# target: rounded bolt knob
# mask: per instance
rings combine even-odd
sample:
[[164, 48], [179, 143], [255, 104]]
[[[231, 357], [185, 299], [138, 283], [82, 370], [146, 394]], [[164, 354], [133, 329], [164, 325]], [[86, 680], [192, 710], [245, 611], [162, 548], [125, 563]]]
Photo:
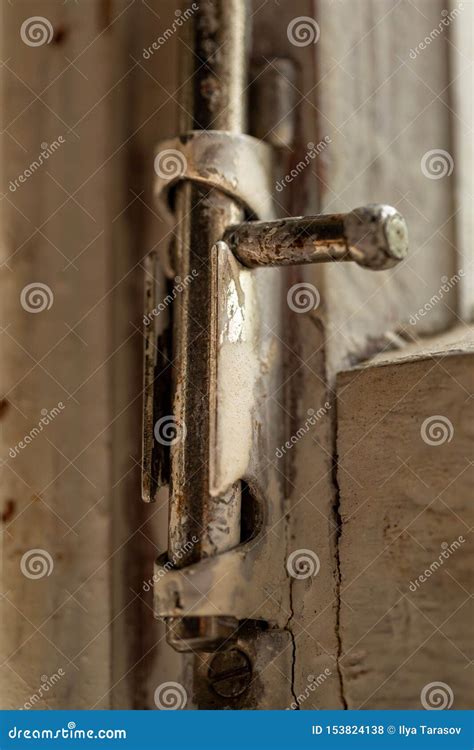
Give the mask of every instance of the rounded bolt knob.
[[376, 204], [354, 209], [344, 217], [344, 231], [351, 258], [360, 265], [373, 270], [386, 269], [395, 265], [407, 255], [408, 247], [408, 232], [406, 222], [399, 212], [391, 206]]

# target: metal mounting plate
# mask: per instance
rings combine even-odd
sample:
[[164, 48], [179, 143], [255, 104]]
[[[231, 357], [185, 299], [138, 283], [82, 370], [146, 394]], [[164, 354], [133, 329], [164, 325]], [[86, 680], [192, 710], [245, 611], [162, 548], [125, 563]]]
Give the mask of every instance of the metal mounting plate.
[[226, 491], [238, 480], [245, 480], [251, 491], [243, 501], [242, 513], [246, 514], [245, 502], [257, 503], [258, 511], [252, 515], [260, 520], [254, 538], [239, 546], [178, 570], [172, 569], [158, 562], [155, 568], [155, 614], [159, 617], [206, 616], [227, 615], [242, 619], [261, 619], [283, 628], [289, 613], [289, 582], [282, 585], [282, 573], [285, 569], [286, 543], [280, 536], [284, 529], [285, 503], [282, 475], [277, 468], [276, 451], [281, 442], [280, 429], [268, 435], [260, 427], [266, 423], [283, 426], [284, 421], [279, 402], [273, 397], [283, 386], [281, 335], [281, 304], [283, 277], [280, 269], [244, 269], [223, 241], [214, 246], [218, 257], [217, 308], [217, 333], [216, 411], [211, 433], [210, 450], [210, 494], [220, 503]]

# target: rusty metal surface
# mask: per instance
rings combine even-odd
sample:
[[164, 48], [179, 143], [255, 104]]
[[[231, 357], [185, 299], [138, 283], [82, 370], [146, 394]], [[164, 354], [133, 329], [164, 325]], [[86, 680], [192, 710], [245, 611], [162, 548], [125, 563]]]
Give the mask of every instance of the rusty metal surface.
[[[182, 567], [235, 546], [240, 538], [240, 486], [228, 486], [219, 498], [210, 498], [209, 485], [210, 434], [216, 406], [216, 307], [217, 260], [213, 248], [227, 226], [243, 218], [242, 209], [236, 201], [217, 188], [185, 182], [176, 187], [176, 270], [182, 279], [194, 271], [196, 276], [177, 299], [174, 322], [174, 395], [173, 414], [181, 436], [171, 447], [171, 471], [168, 555], [177, 567]], [[248, 58], [247, 3], [236, 0], [214, 2], [203, 0], [187, 28], [189, 54], [184, 54], [182, 114], [181, 130], [215, 128], [235, 132], [243, 131], [246, 119], [244, 90]], [[168, 635], [170, 642], [179, 648], [194, 647], [197, 623], [184, 619], [173, 623]], [[197, 647], [215, 648], [228, 636], [228, 628], [219, 629], [215, 622], [203, 621], [199, 627]]]
[[273, 152], [269, 144], [248, 135], [215, 130], [200, 131], [193, 130], [184, 133], [180, 136], [160, 142], [156, 150], [156, 159], [165, 158], [167, 154], [172, 156], [174, 162], [170, 162], [170, 168], [160, 170], [155, 179], [154, 190], [161, 214], [173, 225], [176, 220], [176, 213], [169, 208], [173, 200], [173, 189], [177, 184], [187, 180], [207, 186], [217, 188], [238, 203], [250, 216], [270, 218], [274, 215], [272, 196], [273, 185], [272, 174]]
[[354, 261], [366, 268], [373, 270], [383, 270], [392, 267], [406, 256], [408, 248], [408, 234], [406, 224], [402, 216], [391, 206], [375, 204], [355, 209], [346, 214], [323, 215], [312, 217], [298, 217], [267, 222], [245, 222], [226, 231], [225, 239], [239, 260], [247, 267], [290, 265], [334, 261]]
[[[186, 119], [184, 135], [160, 144], [155, 161], [172, 152], [177, 169], [157, 171], [156, 192], [165, 213], [172, 206], [177, 224], [173, 272], [181, 278], [195, 277], [175, 302], [173, 328], [174, 384], [173, 414], [178, 438], [172, 441], [168, 560], [156, 562], [154, 579], [155, 615], [168, 621], [168, 640], [178, 651], [228, 649], [238, 637], [239, 621], [257, 621], [277, 630], [284, 630], [291, 615], [289, 582], [284, 577], [286, 545], [285, 524], [275, 533], [285, 515], [284, 479], [272, 461], [278, 450], [278, 430], [261, 432], [261, 424], [277, 425], [281, 407], [267, 396], [284, 387], [281, 314], [282, 272], [257, 267], [351, 259], [373, 270], [390, 267], [406, 254], [407, 235], [402, 217], [390, 206], [374, 205], [353, 210], [350, 214], [269, 221], [273, 216], [271, 164], [274, 160], [268, 146], [235, 132], [244, 127], [244, 69], [247, 37], [243, 14], [235, 24], [228, 21], [237, 10], [218, 2], [203, 3], [194, 20], [189, 48], [197, 52], [186, 72], [191, 85], [184, 88], [192, 115]], [[240, 93], [235, 85], [235, 54], [240, 59]], [[266, 221], [244, 222], [244, 206], [248, 213]], [[248, 508], [242, 504], [244, 486], [253, 519], [248, 523]], [[244, 525], [251, 526], [250, 539], [241, 536]], [[279, 140], [291, 142], [294, 134], [289, 132]], [[217, 38], [225, 45], [216, 55]]]
[[216, 129], [239, 133], [246, 129], [247, 117], [247, 103], [244, 94], [247, 84], [248, 59], [250, 50], [250, 28], [251, 8], [248, 0], [202, 0], [189, 23], [182, 27], [182, 38], [187, 48], [187, 54], [183, 48], [181, 60], [180, 116], [179, 129], [182, 133], [190, 128], [203, 130]]
[[[285, 542], [275, 545], [268, 531], [279, 524], [285, 512], [281, 477], [270, 463], [278, 444], [279, 430], [263, 437], [258, 429], [261, 419], [282, 424], [278, 403], [267, 400], [267, 394], [278, 390], [283, 380], [282, 354], [278, 342], [281, 331], [281, 271], [250, 272], [238, 263], [225, 243], [219, 241], [228, 226], [241, 222], [244, 205], [248, 214], [267, 219], [273, 218], [271, 166], [274, 160], [270, 145], [236, 132], [236, 106], [226, 106], [227, 120], [221, 112], [215, 121], [208, 111], [206, 123], [232, 132], [189, 130], [204, 123], [202, 111], [198, 120], [184, 122], [188, 129], [184, 136], [161, 144], [156, 157], [172, 148], [178, 156], [179, 171], [159, 174], [155, 186], [163, 209], [173, 205], [176, 228], [174, 272], [185, 279], [195, 270], [196, 276], [175, 301], [173, 311], [174, 417], [179, 438], [171, 444], [171, 487], [168, 561], [158, 561], [155, 571], [155, 613], [168, 621], [170, 641], [177, 650], [209, 650], [232, 643], [239, 619], [247, 617], [270, 621], [282, 629], [288, 617], [289, 586], [280, 582], [285, 559]], [[199, 612], [192, 594], [174, 578], [189, 575], [193, 591], [208, 608]], [[196, 76], [205, 76], [204, 90], [208, 91], [209, 71], [205, 65], [193, 72], [194, 107], [197, 103]], [[193, 46], [199, 47], [202, 24], [196, 15]], [[242, 595], [250, 575], [254, 576], [253, 599]], [[241, 482], [249, 489], [245, 496], [245, 517], [241, 522]], [[241, 539], [242, 527], [252, 526], [251, 539]], [[230, 64], [224, 52], [219, 57], [219, 66]], [[243, 30], [238, 26], [226, 32], [232, 36]], [[274, 570], [269, 593], [268, 569]], [[245, 121], [240, 110], [241, 128]], [[218, 594], [225, 589], [224, 599]]]
[[[241, 544], [187, 564], [186, 560], [162, 576], [159, 564], [155, 569], [155, 603], [157, 616], [172, 617], [172, 625], [187, 622], [191, 645], [201, 648], [217, 623], [221, 627], [228, 616], [242, 619], [238, 631], [221, 641], [221, 646], [241, 649], [250, 659], [252, 666], [252, 683], [241, 695], [229, 698], [217, 695], [207, 672], [213, 658], [200, 651], [197, 658], [185, 660], [190, 668], [193, 705], [200, 708], [285, 708], [291, 703], [296, 651], [292, 625], [291, 577], [287, 573], [286, 560], [291, 543], [288, 521], [291, 481], [286, 459], [278, 466], [275, 461], [276, 452], [288, 433], [290, 417], [285, 407], [289, 393], [288, 379], [294, 368], [294, 354], [281, 343], [294, 341], [294, 322], [288, 320], [286, 301], [288, 289], [302, 278], [297, 269], [255, 269], [251, 272], [240, 264], [224, 242], [212, 249], [218, 262], [215, 322], [216, 361], [215, 368], [216, 419], [209, 421], [209, 494], [220, 500], [224, 488], [242, 478]], [[302, 144], [299, 120], [292, 115], [289, 138], [294, 127], [297, 152], [280, 148], [273, 158], [281, 177], [290, 168]], [[300, 212], [307, 203], [307, 193], [289, 191], [279, 197], [280, 209]], [[188, 191], [188, 202], [191, 196], [190, 180], [185, 181], [169, 194], [179, 221], [188, 207], [184, 199], [180, 208], [180, 193]], [[187, 133], [198, 125], [185, 117], [179, 131]], [[179, 241], [175, 257], [180, 265], [185, 242]], [[269, 220], [272, 216], [259, 208], [258, 218]], [[228, 129], [228, 125], [215, 121], [211, 128]], [[190, 354], [194, 361], [201, 349], [195, 346]], [[189, 57], [188, 77], [196, 63]], [[228, 2], [226, 9], [230, 16], [235, 5]], [[182, 229], [184, 241], [192, 236]], [[231, 194], [241, 189], [238, 180]], [[184, 296], [177, 306], [177, 312], [185, 302]]]
[[[289, 581], [285, 573], [285, 541], [284, 534], [285, 500], [281, 474], [275, 464], [275, 452], [281, 442], [282, 415], [278, 403], [266, 394], [278, 392], [284, 380], [280, 302], [282, 290], [282, 278], [280, 269], [246, 269], [239, 264], [226, 244], [220, 241], [215, 249], [218, 266], [216, 338], [218, 342], [216, 391], [217, 395], [216, 419], [212, 426], [211, 438], [210, 493], [219, 500], [225, 488], [241, 479], [246, 480], [257, 509], [252, 538], [236, 547], [171, 570], [162, 559], [155, 565], [155, 614], [159, 617], [179, 618], [182, 613], [192, 617], [233, 616], [239, 620], [250, 619], [265, 621], [279, 628], [285, 627], [289, 610]], [[271, 433], [263, 434], [259, 427], [261, 421], [275, 426]]]
[[[164, 445], [155, 439], [154, 428], [156, 423], [170, 413], [170, 383], [171, 331], [169, 320], [171, 309], [163, 303], [168, 294], [165, 280], [160, 278], [158, 270], [158, 255], [152, 252], [145, 260], [145, 278], [144, 291], [145, 303], [144, 326], [144, 378], [142, 452], [142, 499], [146, 502], [154, 502], [161, 487], [169, 483], [170, 474], [169, 459], [169, 452]], [[159, 278], [161, 280], [160, 289], [157, 288]]]

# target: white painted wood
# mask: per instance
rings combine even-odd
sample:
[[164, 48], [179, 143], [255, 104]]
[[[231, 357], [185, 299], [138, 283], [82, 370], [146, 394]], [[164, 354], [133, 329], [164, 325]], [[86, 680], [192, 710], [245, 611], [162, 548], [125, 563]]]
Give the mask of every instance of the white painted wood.
[[[422, 307], [460, 267], [456, 252], [455, 222], [459, 206], [453, 201], [457, 168], [450, 174], [453, 163], [453, 125], [458, 117], [451, 104], [451, 82], [461, 71], [450, 71], [448, 35], [464, 24], [462, 13], [447, 28], [442, 25], [444, 0], [420, 0], [401, 2], [363, 0], [357, 3], [357, 13], [350, 2], [319, 3], [317, 17], [322, 31], [318, 45], [319, 80], [315, 93], [322, 133], [331, 135], [332, 142], [324, 153], [325, 168], [321, 180], [321, 207], [324, 212], [348, 209], [369, 202], [384, 202], [394, 205], [406, 218], [409, 230], [410, 250], [408, 259], [399, 267], [384, 273], [369, 273], [357, 267], [331, 267], [324, 270], [323, 312], [326, 316], [328, 361], [333, 370], [376, 352], [384, 333], [408, 322], [411, 313]], [[418, 336], [441, 330], [457, 321], [457, 284], [414, 327], [413, 333]], [[427, 45], [423, 41], [434, 29], [437, 34]]]
[[[111, 482], [110, 426], [113, 419], [110, 394], [110, 329], [108, 323], [112, 253], [108, 230], [113, 217], [107, 196], [112, 171], [104, 164], [110, 154], [110, 108], [101, 102], [112, 82], [112, 46], [95, 13], [80, 16], [78, 7], [50, 2], [3, 5], [2, 44], [2, 117], [2, 286], [3, 292], [2, 389], [5, 402], [2, 437], [3, 476], [2, 483], [3, 532], [2, 617], [0, 688], [2, 708], [18, 708], [40, 692], [41, 683], [62, 668], [64, 675], [36, 706], [46, 708], [109, 706], [112, 605], [109, 558], [113, 551], [110, 534]], [[42, 14], [44, 34], [54, 34], [50, 43], [31, 47], [20, 38], [23, 20]], [[43, 414], [62, 402], [65, 409], [13, 459], [8, 451], [36, 427]], [[44, 284], [49, 310], [30, 312], [22, 308], [21, 296], [28, 284]], [[41, 548], [48, 575], [34, 580], [21, 573], [21, 562], [32, 548]], [[8, 187], [37, 158], [44, 145], [62, 138], [65, 142], [13, 192]]]
[[[115, 309], [121, 320], [118, 338], [136, 327], [136, 336], [121, 351], [121, 363], [116, 364], [116, 372], [121, 374], [122, 391], [117, 412], [134, 399], [118, 422], [119, 428], [115, 442], [118, 458], [125, 468], [117, 468], [118, 479], [129, 466], [128, 459], [132, 452], [135, 469], [129, 476], [128, 486], [118, 485], [120, 517], [115, 516], [116, 523], [114, 535], [116, 546], [126, 542], [116, 557], [114, 612], [127, 608], [114, 623], [113, 704], [116, 708], [157, 709], [153, 694], [160, 684], [170, 680], [186, 683], [183, 675], [189, 660], [174, 652], [166, 643], [164, 625], [154, 620], [152, 607], [153, 565], [156, 557], [166, 551], [168, 540], [168, 490], [162, 490], [156, 504], [142, 503], [138, 463], [141, 459], [142, 344], [143, 286], [146, 255], [152, 251], [165, 258], [171, 237], [170, 228], [157, 211], [152, 193], [154, 173], [154, 154], [158, 142], [177, 133], [178, 108], [176, 97], [180, 45], [175, 21], [177, 4], [174, 0], [162, 0], [158, 3], [135, 3], [122, 19], [128, 47], [122, 48], [124, 72], [129, 69], [126, 89], [120, 95], [119, 102], [122, 110], [125, 170], [122, 178], [123, 206], [131, 204], [122, 223], [114, 222], [115, 236], [118, 240], [125, 229], [127, 233], [123, 274], [132, 267], [128, 285], [128, 302], [124, 304], [123, 284], [118, 288]], [[164, 44], [148, 56], [147, 50], [166, 29], [175, 29]], [[162, 299], [165, 295], [162, 274], [155, 279]], [[130, 375], [124, 376], [128, 366], [140, 383], [130, 383]], [[135, 313], [131, 323], [130, 308]]]
[[341, 663], [344, 693], [348, 708], [415, 709], [424, 707], [421, 695], [425, 686], [439, 681], [446, 684], [439, 689], [456, 710], [470, 707], [472, 698], [472, 577], [473, 557], [472, 534], [472, 378], [473, 358], [471, 342], [445, 346], [433, 341], [433, 354], [417, 353], [343, 372], [338, 377], [338, 477], [342, 531], [340, 539], [341, 599], [340, 634], [342, 648]]
[[[330, 417], [326, 416], [290, 449], [276, 455], [274, 460], [286, 489], [288, 517], [282, 519], [276, 531], [281, 536], [283, 524], [289, 523], [285, 535], [288, 556], [302, 548], [316, 552], [320, 561], [320, 571], [316, 579], [291, 580], [292, 592], [291, 607], [287, 613], [287, 628], [292, 634], [293, 681], [292, 690], [295, 701], [300, 696], [305, 696], [301, 708], [342, 708], [337, 665], [336, 606], [334, 573], [335, 561], [335, 545], [333, 511], [335, 493], [332, 481], [332, 430]], [[278, 56], [295, 60], [297, 80], [294, 84], [296, 132], [294, 149], [281, 155], [281, 176], [289, 175], [307, 156], [309, 143], [318, 144], [325, 134], [321, 129], [320, 116], [315, 95], [319, 72], [316, 62], [317, 45], [295, 46], [289, 41], [288, 28], [295, 18], [302, 16], [314, 17], [314, 3], [304, 0], [292, 3], [259, 5], [254, 17], [254, 42], [256, 60], [261, 55], [268, 59]], [[286, 360], [287, 376], [285, 388], [270, 395], [286, 410], [285, 439], [290, 439], [307, 420], [309, 410], [318, 411], [328, 398], [325, 370], [324, 331], [317, 317], [288, 310], [286, 296], [293, 285], [315, 280], [313, 272], [304, 267], [294, 267], [286, 271], [282, 303], [288, 311], [286, 326], [281, 343]], [[318, 174], [324, 169], [325, 157], [325, 151], [320, 158], [307, 158], [308, 163], [284, 189], [275, 193], [279, 215], [295, 215], [318, 213]], [[316, 677], [326, 670], [330, 673], [324, 679], [324, 685], [315, 689], [310, 688], [310, 675]], [[316, 451], [315, 440], [323, 449]]]
[[474, 281], [473, 262], [474, 258], [473, 237], [474, 230], [473, 217], [474, 189], [473, 125], [474, 105], [473, 101], [474, 79], [472, 33], [474, 26], [474, 6], [472, 2], [461, 3], [452, 0], [449, 6], [450, 13], [456, 13], [457, 22], [451, 23], [448, 36], [450, 65], [454, 82], [451, 92], [451, 107], [453, 134], [453, 149], [455, 161], [455, 206], [459, 209], [456, 218], [456, 246], [459, 258], [459, 265], [467, 271], [459, 288], [459, 315], [463, 320], [472, 321], [474, 314]]
[[[63, 708], [155, 708], [153, 693], [162, 682], [191, 674], [189, 658], [177, 657], [164, 643], [162, 627], [152, 620], [151, 592], [143, 590], [157, 552], [166, 549], [167, 499], [165, 491], [156, 506], [141, 506], [138, 471], [140, 456], [142, 260], [151, 249], [166, 247], [166, 232], [151, 197], [153, 147], [159, 138], [177, 133], [176, 75], [180, 48], [176, 33], [148, 58], [142, 53], [174, 20], [175, 3], [89, 2], [87, 12], [74, 3], [23, 0], [21, 4], [3, 5], [2, 58], [2, 254], [3, 331], [2, 336], [2, 388], [7, 402], [2, 411], [2, 536], [0, 704], [13, 709], [37, 693], [43, 676], [66, 672], [36, 707]], [[287, 173], [327, 134], [332, 141], [277, 197], [282, 214], [345, 210], [372, 200], [394, 203], [408, 219], [413, 254], [401, 268], [379, 276], [348, 266], [291, 271], [287, 286], [307, 280], [317, 287], [322, 303], [312, 314], [291, 313], [282, 345], [289, 361], [287, 390], [268, 395], [288, 409], [287, 438], [303, 426], [311, 409], [322, 416], [277, 465], [287, 490], [289, 553], [301, 547], [317, 553], [321, 569], [315, 578], [293, 581], [292, 610], [287, 612], [294, 664], [294, 696], [307, 695], [301, 708], [335, 708], [367, 698], [366, 688], [376, 684], [347, 676], [345, 658], [337, 668], [338, 652], [358, 640], [338, 602], [337, 486], [333, 474], [336, 428], [333, 381], [338, 370], [382, 350], [387, 344], [386, 334], [403, 326], [461, 266], [456, 251], [470, 248], [469, 198], [472, 192], [468, 153], [470, 104], [465, 94], [467, 25], [456, 19], [448, 30], [454, 53], [444, 32], [412, 59], [410, 53], [441, 19], [442, 0], [359, 1], [356, 13], [350, 0], [256, 4], [254, 46], [257, 54], [290, 56], [298, 62], [298, 149], [281, 157]], [[459, 315], [468, 316], [473, 297], [463, 278], [410, 329], [414, 337], [449, 327]], [[32, 48], [20, 41], [21, 24], [28, 16], [42, 14], [53, 24], [55, 42]], [[54, 559], [52, 575], [38, 580], [25, 579], [20, 570], [21, 555], [35, 546], [46, 550]], [[19, 303], [22, 288], [37, 281], [50, 285], [55, 298], [51, 309], [38, 314], [26, 313]], [[287, 24], [299, 15], [315, 16], [321, 30], [318, 43], [305, 47], [290, 45]], [[453, 155], [456, 164], [452, 176], [430, 181], [420, 169], [425, 152], [440, 148]], [[13, 192], [8, 187], [38, 155], [43, 142], [50, 144], [61, 136], [65, 139], [43, 167]], [[9, 452], [59, 400], [67, 406], [15, 459]], [[307, 690], [311, 677], [330, 672], [318, 690]], [[373, 701], [390, 708], [391, 695], [382, 690]], [[361, 588], [351, 606], [367, 601], [367, 591]], [[343, 392], [340, 409], [352, 409]], [[449, 78], [456, 79], [454, 100]]]
[[[34, 696], [36, 708], [154, 708], [153, 693], [162, 675], [149, 676], [163, 636], [152, 617], [150, 592], [141, 588], [152, 574], [153, 559], [166, 545], [166, 504], [145, 508], [140, 501], [139, 468], [141, 445], [141, 368], [143, 259], [164, 232], [150, 199], [155, 139], [175, 131], [170, 122], [175, 113], [174, 88], [155, 78], [165, 59], [173, 78], [176, 40], [145, 64], [143, 49], [174, 16], [174, 4], [161, 4], [159, 13], [150, 6], [119, 0], [110, 3], [91, 0], [87, 7], [50, 0], [2, 5], [2, 135], [1, 139], [2, 195], [2, 452], [2, 549], [0, 663], [0, 703], [3, 708], [17, 708]], [[41, 548], [53, 559], [51, 574], [35, 581], [21, 574], [21, 557], [32, 548]], [[26, 285], [39, 282], [51, 288], [52, 308], [33, 314], [21, 308], [21, 294]], [[21, 24], [31, 16], [43, 16], [46, 36], [51, 25], [53, 37], [47, 45], [30, 46], [21, 39]], [[8, 452], [38, 424], [44, 409], [50, 410], [61, 401], [65, 408], [31, 443], [12, 458]], [[48, 159], [20, 184], [20, 175], [38, 157], [43, 145], [62, 139]], [[43, 679], [61, 670], [60, 679], [40, 691]], [[159, 516], [160, 520], [161, 540], [157, 543], [155, 533]], [[10, 180], [19, 182], [15, 190], [9, 188]]]
[[[437, 180], [428, 172], [429, 150], [446, 150], [448, 172], [453, 149], [448, 42], [444, 32], [413, 58], [409, 54], [441, 20], [442, 0], [393, 3], [383, 0], [354, 3], [321, 1], [316, 5], [293, 4], [284, 17], [279, 6], [279, 31], [274, 30], [277, 54], [283, 49], [286, 22], [301, 15], [316, 19], [320, 35], [316, 45], [286, 47], [286, 54], [302, 61], [297, 97], [301, 120], [296, 163], [307, 155], [307, 143], [330, 137], [329, 145], [277, 196], [279, 201], [291, 190], [293, 214], [346, 211], [369, 202], [386, 202], [395, 205], [408, 220], [411, 254], [401, 266], [378, 275], [347, 264], [294, 270], [293, 283], [310, 282], [317, 290], [321, 301], [314, 313], [290, 313], [291, 334], [287, 341], [289, 365], [287, 438], [291, 439], [307, 422], [309, 409], [324, 411], [305, 436], [298, 440], [280, 465], [288, 483], [290, 523], [289, 550], [308, 549], [319, 555], [320, 569], [317, 577], [293, 582], [293, 605], [289, 626], [295, 637], [295, 694], [306, 696], [301, 709], [341, 707], [346, 700], [342, 670], [338, 670], [340, 600], [338, 596], [338, 487], [333, 476], [337, 422], [334, 400], [334, 380], [338, 371], [394, 345], [394, 332], [406, 328], [414, 339], [435, 331], [443, 331], [458, 320], [458, 280], [441, 287], [459, 271], [455, 233], [454, 173]], [[327, 668], [331, 673], [323, 688], [308, 692], [308, 675], [318, 675]], [[430, 309], [410, 324], [410, 317], [426, 305]], [[266, 37], [267, 57], [274, 39]], [[313, 186], [319, 185], [319, 200]]]

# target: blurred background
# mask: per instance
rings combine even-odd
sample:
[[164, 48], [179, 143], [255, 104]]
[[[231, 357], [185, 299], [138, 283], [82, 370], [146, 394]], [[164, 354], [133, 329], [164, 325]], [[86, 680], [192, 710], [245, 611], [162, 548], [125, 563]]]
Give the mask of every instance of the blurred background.
[[[1, 333], [1, 466], [0, 697], [1, 708], [156, 708], [153, 697], [156, 685], [190, 667], [164, 643], [162, 626], [153, 619], [150, 581], [155, 557], [167, 547], [167, 498], [149, 507], [140, 498], [144, 258], [153, 250], [167, 248], [170, 229], [156, 210], [152, 193], [154, 150], [159, 139], [178, 134], [180, 56], [187, 53], [176, 30], [178, 3], [168, 0], [5, 0], [1, 6]], [[389, 345], [401, 334], [413, 341], [471, 319], [473, 292], [469, 269], [472, 228], [472, 4], [432, 0], [254, 0], [252, 54], [257, 61], [290, 52], [297, 66], [298, 141], [286, 164], [291, 167], [308, 148], [327, 136], [330, 144], [303, 172], [281, 203], [287, 213], [343, 211], [370, 202], [392, 203], [408, 220], [411, 249], [410, 262], [390, 284], [348, 268], [347, 295], [328, 282], [336, 268], [325, 271], [328, 334], [341, 332], [327, 347], [328, 366], [335, 372]], [[287, 26], [292, 17], [308, 15], [316, 18], [322, 33], [312, 49], [288, 45]], [[465, 272], [426, 313], [410, 320], [461, 267]], [[372, 301], [350, 325], [355, 294]]]

